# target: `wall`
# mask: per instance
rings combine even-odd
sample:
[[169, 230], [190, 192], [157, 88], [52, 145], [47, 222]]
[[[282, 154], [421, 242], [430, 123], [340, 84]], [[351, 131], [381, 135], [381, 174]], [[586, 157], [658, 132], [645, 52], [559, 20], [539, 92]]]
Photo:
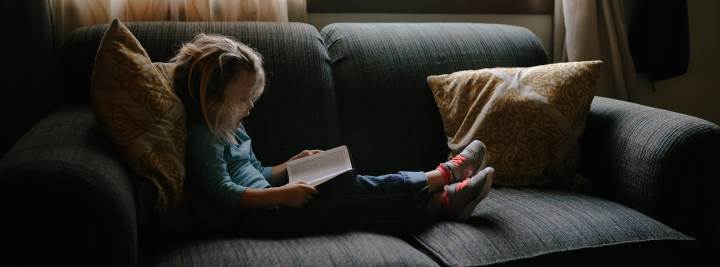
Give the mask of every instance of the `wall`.
[[[688, 1], [690, 43], [691, 49], [689, 68], [686, 74], [667, 80], [656, 82], [654, 92], [647, 81], [641, 81], [638, 87], [633, 89], [633, 102], [692, 115], [720, 124], [720, 68], [713, 65], [720, 62], [720, 1]], [[502, 15], [484, 14], [470, 15], [448, 14], [364, 14], [342, 13], [308, 13], [308, 22], [320, 29], [326, 25], [335, 22], [476, 22], [510, 24], [526, 27], [540, 38], [549, 55], [551, 54], [552, 34], [552, 15]]]

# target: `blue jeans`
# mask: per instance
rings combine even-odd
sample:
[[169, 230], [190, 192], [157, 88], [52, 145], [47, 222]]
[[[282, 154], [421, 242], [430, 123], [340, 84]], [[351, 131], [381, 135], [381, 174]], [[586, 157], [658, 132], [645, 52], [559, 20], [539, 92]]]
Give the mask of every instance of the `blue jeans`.
[[319, 193], [302, 208], [278, 207], [272, 209], [256, 211], [237, 219], [230, 227], [235, 231], [253, 234], [305, 233], [317, 230], [322, 230], [338, 226], [381, 226], [385, 228], [398, 227], [431, 218], [427, 210], [427, 206], [430, 194], [427, 189], [427, 178], [423, 172], [398, 172], [400, 173], [375, 176], [355, 175], [348, 173], [334, 178], [316, 187]]

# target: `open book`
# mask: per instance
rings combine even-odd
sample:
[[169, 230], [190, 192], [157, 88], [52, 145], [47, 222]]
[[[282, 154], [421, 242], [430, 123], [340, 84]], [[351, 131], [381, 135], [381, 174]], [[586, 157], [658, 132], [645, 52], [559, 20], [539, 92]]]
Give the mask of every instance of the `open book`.
[[316, 186], [346, 172], [353, 169], [348, 149], [345, 145], [321, 152], [317, 154], [287, 162], [287, 170], [289, 178], [289, 182], [292, 183], [299, 181], [304, 181], [309, 185]]

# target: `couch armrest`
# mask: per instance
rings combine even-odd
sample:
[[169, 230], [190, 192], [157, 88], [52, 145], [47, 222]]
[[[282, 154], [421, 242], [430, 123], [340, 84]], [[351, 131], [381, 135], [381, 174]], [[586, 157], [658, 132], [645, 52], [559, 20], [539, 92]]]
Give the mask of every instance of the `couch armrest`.
[[135, 201], [130, 173], [113, 149], [109, 139], [104, 138], [99, 131], [92, 111], [87, 108], [64, 108], [48, 115], [23, 136], [0, 161], [0, 195], [4, 221], [11, 226], [3, 228], [3, 242], [8, 242], [9, 256], [15, 257], [30, 265], [40, 262], [56, 265], [60, 262], [67, 262], [71, 265], [116, 266], [135, 266], [137, 262], [138, 227]]
[[695, 117], [655, 108], [596, 96], [592, 104], [584, 135], [580, 140], [583, 153], [583, 162], [582, 173], [593, 181], [594, 189], [603, 196], [640, 211], [668, 225], [695, 237], [707, 248], [718, 248], [720, 244], [720, 203], [716, 191], [719, 185], [717, 168], [720, 164], [720, 126]]

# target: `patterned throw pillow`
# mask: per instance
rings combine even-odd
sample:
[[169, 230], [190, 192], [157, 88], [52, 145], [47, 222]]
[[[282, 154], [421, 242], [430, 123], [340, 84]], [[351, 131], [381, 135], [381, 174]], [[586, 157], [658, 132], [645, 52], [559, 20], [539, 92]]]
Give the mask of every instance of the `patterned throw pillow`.
[[525, 68], [496, 68], [461, 71], [446, 75], [429, 76], [427, 80], [441, 114], [450, 150], [453, 155], [458, 153], [473, 139], [482, 140], [487, 146], [487, 164], [496, 170], [496, 183], [502, 185], [545, 185], [557, 183], [568, 185], [581, 185], [585, 183], [577, 173], [581, 157], [578, 141], [583, 132], [587, 113], [594, 95], [594, 88], [599, 75], [601, 61], [558, 63]]
[[150, 200], [142, 199], [138, 202], [142, 205], [146, 201], [154, 201], [153, 206], [157, 212], [162, 213], [178, 204], [182, 196], [185, 176], [185, 151], [186, 133], [184, 108], [180, 99], [176, 96], [172, 87], [172, 81], [165, 76], [163, 65], [153, 63], [142, 46], [129, 30], [117, 20], [114, 20], [105, 34], [96, 55], [90, 90], [92, 105], [102, 130], [108, 135], [123, 154], [129, 165], [137, 174], [145, 179], [137, 184], [151, 184], [154, 195]]

